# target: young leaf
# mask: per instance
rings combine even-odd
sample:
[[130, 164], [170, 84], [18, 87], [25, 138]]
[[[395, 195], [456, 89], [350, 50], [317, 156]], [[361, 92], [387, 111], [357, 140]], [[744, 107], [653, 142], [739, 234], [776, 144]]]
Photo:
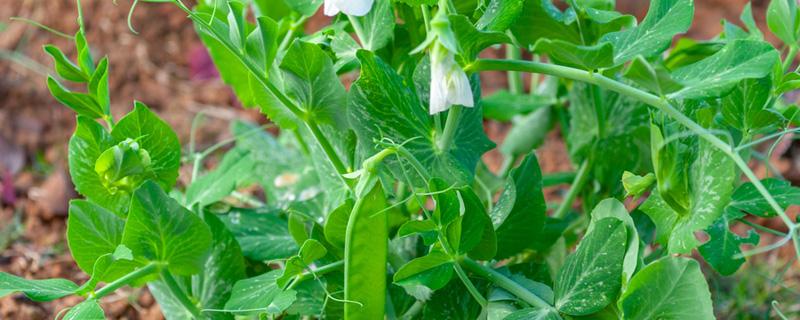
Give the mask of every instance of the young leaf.
[[295, 254], [299, 248], [289, 233], [287, 222], [284, 218], [279, 217], [280, 210], [266, 208], [260, 209], [247, 209], [233, 208], [226, 214], [219, 217], [234, 235], [242, 250], [245, 257], [258, 261], [264, 261], [287, 258]]
[[295, 99], [309, 118], [321, 122], [330, 122], [340, 118], [345, 114], [346, 102], [347, 98], [345, 89], [335, 72], [330, 58], [318, 45], [298, 40], [290, 46], [280, 66], [284, 73], [285, 86], [288, 94]]
[[122, 243], [131, 249], [136, 262], [142, 265], [154, 261], [166, 263], [169, 271], [177, 275], [192, 275], [201, 271], [212, 243], [212, 235], [207, 225], [196, 215], [180, 205], [166, 194], [157, 184], [151, 181], [146, 181], [133, 195], [128, 217], [122, 237]]
[[667, 48], [676, 34], [687, 32], [691, 24], [694, 12], [693, 0], [652, 0], [647, 15], [640, 25], [626, 30], [607, 34], [600, 41], [608, 41], [614, 45], [614, 63], [619, 64], [629, 61], [639, 55], [650, 57], [655, 55]]
[[593, 222], [587, 234], [581, 242], [575, 253], [569, 256], [560, 271], [556, 280], [555, 292], [556, 300], [555, 306], [560, 312], [577, 316], [591, 314], [601, 310], [613, 301], [619, 293], [623, 271], [623, 261], [628, 238], [625, 225], [617, 218], [608, 217]]
[[103, 310], [99, 304], [97, 300], [87, 300], [69, 309], [69, 310], [64, 316], [61, 320], [105, 320], [105, 314]]
[[16, 292], [20, 292], [33, 301], [50, 301], [73, 294], [79, 287], [69, 280], [63, 279], [29, 280], [2, 272], [0, 272], [0, 298]]
[[85, 93], [73, 92], [61, 85], [58, 81], [51, 77], [48, 77], [47, 82], [47, 86], [54, 98], [64, 105], [74, 110], [77, 114], [94, 119], [100, 118], [104, 116], [104, 108], [100, 106], [93, 96]]
[[294, 256], [288, 259], [285, 264], [285, 268], [283, 274], [276, 280], [278, 285], [284, 289], [291, 279], [291, 278], [302, 273], [306, 269], [316, 260], [323, 258], [327, 253], [327, 249], [319, 241], [312, 239], [306, 239], [302, 245], [298, 253]]
[[289, 307], [296, 299], [296, 291], [292, 290], [283, 290], [277, 285], [276, 280], [282, 274], [282, 270], [274, 270], [261, 275], [251, 278], [238, 281], [234, 286], [231, 297], [225, 305], [225, 309], [235, 314], [259, 314], [263, 313], [275, 315], [281, 313]]
[[369, 193], [356, 201], [349, 219], [347, 227], [345, 254], [345, 300], [353, 302], [345, 304], [344, 311], [345, 317], [349, 319], [374, 319], [383, 317], [385, 310], [386, 274], [387, 268], [386, 263], [388, 247], [388, 240], [387, 219], [385, 209], [387, 205], [385, 196], [380, 183], [376, 183]]
[[440, 251], [432, 251], [427, 255], [411, 260], [400, 268], [394, 275], [394, 284], [412, 288], [418, 286], [424, 286], [432, 290], [437, 290], [442, 288], [449, 282], [453, 275], [453, 262], [451, 257]]
[[735, 84], [745, 79], [762, 78], [770, 74], [774, 65], [779, 62], [779, 54], [769, 43], [755, 40], [736, 40], [727, 43], [724, 47], [713, 55], [696, 63], [674, 70], [672, 75], [675, 80], [686, 87], [681, 90], [670, 94], [669, 98], [698, 98], [717, 97], [722, 95], [732, 88]]
[[512, 171], [504, 194], [515, 193], [515, 197], [501, 197], [501, 201], [512, 201], [512, 203], [499, 203], [491, 213], [492, 221], [496, 231], [497, 239], [497, 250], [496, 259], [502, 259], [516, 254], [532, 245], [538, 234], [542, 230], [545, 220], [546, 207], [543, 192], [541, 171], [535, 154], [531, 153], [523, 161], [520, 166]]
[[55, 69], [59, 76], [67, 80], [82, 83], [89, 81], [89, 76], [80, 68], [70, 61], [60, 49], [52, 45], [45, 45], [43, 50], [53, 58]]
[[478, 30], [467, 17], [460, 15], [451, 15], [449, 19], [453, 33], [454, 33], [458, 49], [457, 52], [463, 65], [473, 62], [477, 58], [479, 53], [490, 46], [502, 43], [507, 43], [511, 42], [508, 36], [501, 32], [485, 31]]
[[618, 305], [624, 319], [636, 320], [655, 319], [714, 319], [713, 308], [708, 286], [697, 262], [689, 258], [668, 256], [650, 264], [637, 273], [633, 278], [628, 289], [621, 295]]
[[788, 46], [798, 46], [798, 28], [800, 28], [800, 19], [798, 19], [798, 11], [797, 2], [792, 0], [771, 0], [766, 13], [767, 26], [782, 42]]

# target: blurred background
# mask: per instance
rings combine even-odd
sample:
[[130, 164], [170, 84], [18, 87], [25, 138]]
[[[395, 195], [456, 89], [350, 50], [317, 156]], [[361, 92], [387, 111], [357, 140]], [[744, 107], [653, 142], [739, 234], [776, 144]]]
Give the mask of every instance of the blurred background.
[[[11, 18], [20, 17], [40, 22], [71, 35], [77, 30], [77, 9], [74, 0], [2, 0], [0, 4], [0, 271], [30, 278], [66, 278], [80, 283], [88, 279], [73, 262], [64, 239], [68, 200], [77, 196], [70, 181], [67, 168], [67, 142], [75, 126], [74, 112], [57, 103], [46, 89], [45, 80], [52, 67], [52, 62], [42, 49], [43, 44], [55, 44], [72, 57], [75, 53], [69, 40]], [[143, 101], [171, 124], [184, 143], [188, 140], [192, 120], [200, 112], [206, 114], [206, 120], [197, 137], [199, 146], [208, 146], [229, 136], [228, 125], [232, 118], [264, 123], [265, 119], [258, 111], [242, 109], [229, 89], [219, 79], [216, 71], [185, 15], [173, 5], [140, 3], [132, 18], [132, 23], [139, 34], [132, 33], [125, 23], [132, 0], [83, 0], [87, 36], [95, 56], [109, 55], [112, 110], [118, 117], [131, 107], [133, 99]], [[750, 259], [745, 267], [732, 277], [721, 277], [709, 269], [704, 270], [709, 279], [717, 315], [721, 319], [768, 319], [772, 301], [779, 301], [781, 310], [788, 315], [800, 316], [800, 268], [790, 247]], [[721, 19], [727, 19], [741, 25], [738, 17], [747, 0], [696, 0], [695, 20], [688, 36], [699, 39], [711, 39], [722, 30]], [[103, 307], [111, 319], [162, 319], [159, 309], [146, 289], [125, 289], [103, 300]], [[69, 297], [50, 303], [33, 303], [19, 294], [0, 299], [0, 319], [52, 319], [59, 310], [73, 305], [78, 301]], [[795, 185], [800, 184], [800, 147], [785, 138], [771, 162]], [[545, 173], [571, 169], [559, 132], [553, 132], [544, 146], [538, 152]], [[617, 0], [619, 11], [643, 17], [650, 1], [636, 0]], [[485, 94], [507, 85], [503, 74], [484, 74]], [[507, 126], [487, 121], [486, 129], [493, 141], [502, 141]], [[753, 0], [752, 4], [756, 20], [765, 31], [764, 13], [768, 0]], [[319, 15], [309, 22], [307, 29], [311, 32], [326, 23], [326, 18]], [[498, 154], [489, 153], [485, 159], [492, 169], [500, 166]], [[768, 235], [762, 235], [762, 245], [774, 240]], [[549, 194], [556, 198], [561, 190], [550, 190]], [[502, 55], [490, 49], [485, 55]]]

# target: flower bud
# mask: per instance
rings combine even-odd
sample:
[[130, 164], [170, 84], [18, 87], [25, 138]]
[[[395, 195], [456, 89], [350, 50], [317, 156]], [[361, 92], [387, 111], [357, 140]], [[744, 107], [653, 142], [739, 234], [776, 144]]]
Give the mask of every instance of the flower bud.
[[429, 110], [431, 115], [447, 110], [453, 105], [461, 105], [467, 107], [473, 107], [474, 103], [472, 90], [467, 75], [455, 60], [454, 54], [442, 45], [437, 43], [433, 47], [431, 51], [431, 73], [430, 96], [430, 108]]

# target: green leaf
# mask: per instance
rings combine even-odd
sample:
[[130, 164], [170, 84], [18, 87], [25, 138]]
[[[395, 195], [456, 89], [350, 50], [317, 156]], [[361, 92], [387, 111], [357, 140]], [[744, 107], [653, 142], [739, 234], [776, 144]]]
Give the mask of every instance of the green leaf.
[[365, 37], [360, 40], [363, 45], [364, 49], [374, 52], [386, 46], [392, 39], [394, 35], [395, 21], [395, 15], [391, 1], [382, 1], [374, 1], [373, 5], [368, 14], [362, 17], [353, 17], [358, 20], [363, 32], [360, 36]]
[[280, 314], [290, 306], [296, 299], [296, 291], [292, 290], [283, 290], [277, 285], [276, 280], [282, 274], [282, 270], [274, 270], [258, 276], [238, 281], [233, 288], [233, 292], [230, 299], [225, 305], [225, 309], [235, 314], [259, 314], [263, 313], [276, 315]]
[[626, 247], [622, 270], [623, 274], [623, 289], [635, 272], [639, 263], [640, 241], [638, 231], [632, 217], [628, 212], [623, 203], [613, 198], [601, 201], [591, 212], [591, 222], [587, 230], [587, 234], [591, 232], [595, 229], [595, 225], [602, 219], [609, 217], [614, 218], [621, 221], [627, 230], [627, 238]]
[[518, 310], [506, 316], [503, 320], [560, 320], [562, 319], [558, 313], [553, 309], [546, 309], [526, 308], [524, 309]]
[[335, 72], [330, 58], [318, 45], [298, 40], [290, 46], [281, 63], [280, 67], [284, 72], [285, 87], [288, 95], [294, 99], [309, 118], [317, 121], [331, 123], [342, 116], [345, 112], [347, 98], [345, 89]]
[[578, 44], [582, 42], [580, 33], [576, 25], [571, 23], [569, 15], [562, 12], [553, 4], [551, 0], [525, 0], [522, 12], [517, 20], [511, 27], [511, 31], [515, 38], [522, 44], [526, 46], [533, 46], [540, 38], [545, 38], [553, 40], [561, 40], [566, 42]]
[[449, 282], [453, 275], [453, 261], [448, 255], [440, 251], [433, 251], [422, 257], [416, 258], [403, 265], [394, 275], [393, 281], [397, 285], [412, 288], [418, 286], [424, 286], [432, 290], [437, 290], [443, 288]]
[[631, 80], [636, 84], [647, 90], [651, 91], [661, 96], [668, 94], [681, 89], [682, 85], [673, 80], [668, 70], [661, 64], [653, 65], [641, 56], [637, 56], [628, 67], [624, 74], [625, 77]]
[[97, 300], [87, 300], [69, 309], [69, 311], [60, 319], [67, 320], [106, 320], [105, 314], [103, 310], [99, 304]]
[[78, 53], [78, 57], [77, 62], [83, 72], [88, 75], [95, 73], [95, 69], [94, 62], [91, 55], [90, 48], [88, 44], [83, 30], [79, 30], [75, 35], [75, 41], [76, 49]]
[[88, 85], [88, 92], [93, 95], [95, 100], [105, 115], [110, 115], [110, 98], [108, 76], [109, 78], [108, 63], [108, 58], [104, 57], [100, 62], [91, 79]]
[[380, 183], [376, 183], [369, 193], [356, 201], [348, 223], [345, 253], [345, 300], [358, 303], [346, 303], [344, 309], [346, 319], [375, 319], [383, 317], [385, 310], [386, 274], [387, 270], [388, 238], [387, 216], [384, 210], [387, 206], [384, 193]]
[[202, 271], [212, 243], [212, 235], [207, 225], [196, 215], [180, 205], [166, 194], [157, 184], [151, 181], [146, 181], [134, 194], [122, 238], [122, 243], [131, 249], [136, 262], [142, 265], [154, 261], [166, 263], [169, 271], [177, 275], [191, 275]]
[[29, 280], [6, 273], [0, 271], [0, 298], [16, 292], [20, 292], [30, 299], [38, 302], [55, 300], [73, 294], [79, 287], [69, 280], [63, 279]]
[[225, 154], [221, 162], [215, 170], [197, 179], [189, 185], [186, 191], [186, 206], [191, 207], [197, 204], [204, 207], [215, 202], [219, 201], [228, 196], [246, 181], [252, 180], [252, 175], [255, 164], [255, 160], [251, 157], [249, 152], [239, 149], [234, 149]]
[[796, 1], [790, 0], [771, 0], [767, 8], [766, 17], [768, 27], [782, 42], [788, 46], [797, 46], [798, 27], [800, 29], [800, 19], [798, 19], [798, 9]]
[[763, 40], [763, 35], [755, 21], [752, 11], [752, 5], [749, 1], [745, 6], [740, 16], [740, 20], [744, 23], [748, 31], [753, 38], [759, 40]]
[[647, 15], [640, 25], [626, 30], [607, 34], [602, 37], [601, 41], [607, 41], [613, 44], [614, 50], [614, 63], [619, 64], [629, 61], [639, 55], [649, 57], [659, 54], [669, 46], [673, 38], [677, 34], [686, 32], [691, 25], [694, 12], [693, 0], [653, 0], [650, 5]]
[[697, 262], [689, 258], [668, 256], [650, 264], [637, 273], [632, 280], [630, 285], [620, 298], [618, 305], [624, 319], [636, 320], [655, 319], [685, 319], [689, 320], [714, 319], [713, 308], [708, 286]]
[[[505, 203], [499, 203], [491, 213], [492, 222], [495, 227], [497, 238], [497, 250], [496, 259], [502, 259], [514, 255], [531, 246], [544, 225], [545, 220], [546, 208], [542, 187], [542, 174], [535, 153], [530, 153], [516, 169], [512, 170], [507, 184], [500, 201]], [[510, 196], [511, 192], [515, 196]]]
[[[736, 188], [731, 197], [731, 201], [725, 211], [740, 211], [767, 218], [777, 216], [777, 214], [767, 201], [755, 187], [752, 182], [746, 182]], [[774, 198], [781, 208], [785, 208], [792, 205], [800, 205], [800, 188], [792, 186], [789, 181], [772, 178], [768, 178], [761, 181], [766, 189]]]
[[623, 172], [622, 180], [623, 186], [626, 191], [626, 196], [632, 196], [637, 199], [646, 192], [650, 189], [650, 188], [656, 181], [655, 175], [652, 173], [648, 173], [647, 175], [643, 176], [636, 175], [628, 171]]
[[726, 213], [705, 230], [710, 239], [697, 249], [707, 262], [719, 273], [726, 276], [734, 274], [745, 261], [745, 257], [737, 257], [741, 252], [740, 246], [744, 244], [758, 245], [760, 238], [759, 234], [753, 229], [748, 230], [745, 238], [735, 233], [730, 229], [732, 221], [737, 216], [731, 216], [730, 213]]
[[280, 278], [276, 279], [279, 286], [285, 288], [286, 286], [293, 277], [300, 274], [311, 265], [314, 261], [325, 257], [327, 253], [327, 249], [319, 241], [312, 239], [306, 239], [303, 243], [298, 253], [286, 261], [284, 271]]
[[736, 40], [727, 43], [723, 48], [711, 56], [696, 63], [674, 70], [672, 75], [675, 80], [686, 87], [681, 90], [670, 94], [669, 98], [701, 98], [721, 96], [742, 80], [756, 78], [762, 78], [770, 74], [775, 64], [779, 62], [779, 54], [769, 43], [755, 40]]
[[[224, 223], [212, 213], [204, 212], [203, 219], [210, 229], [212, 237], [211, 251], [203, 267], [203, 272], [192, 277], [192, 296], [198, 299], [202, 309], [223, 309], [226, 303], [232, 294], [235, 283], [246, 278], [246, 266], [242, 251], [233, 234], [229, 231]], [[209, 314], [211, 316], [222, 316], [218, 313]]]
[[[398, 74], [389, 66], [370, 52], [361, 50], [358, 54], [361, 64], [361, 76], [351, 87], [350, 98], [350, 119], [359, 141], [363, 154], [375, 154], [383, 149], [374, 143], [385, 138], [398, 143], [405, 143], [404, 146], [424, 167], [428, 168], [432, 176], [446, 179], [448, 183], [468, 184], [472, 181], [477, 163], [482, 154], [492, 148], [493, 144], [484, 134], [482, 124], [482, 112], [479, 106], [464, 109], [452, 144], [446, 151], [440, 149], [433, 134], [435, 126], [425, 107], [421, 105], [419, 99]], [[397, 176], [403, 176], [403, 167], [397, 157], [387, 157], [383, 163]]]
[[53, 97], [64, 105], [74, 110], [77, 114], [94, 119], [101, 118], [104, 116], [104, 108], [100, 106], [93, 96], [89, 94], [77, 92], [73, 92], [66, 88], [54, 78], [48, 77], [47, 82], [47, 86]]
[[130, 193], [122, 190], [110, 190], [103, 185], [101, 178], [95, 170], [95, 162], [105, 150], [116, 144], [114, 138], [95, 120], [82, 116], [78, 116], [76, 129], [69, 142], [69, 167], [70, 175], [77, 191], [94, 202], [119, 215], [124, 216], [130, 201]]
[[69, 208], [69, 213], [67, 225], [67, 241], [73, 257], [80, 268], [85, 272], [105, 282], [111, 282], [133, 270], [134, 265], [125, 261], [116, 261], [103, 268], [102, 274], [95, 274], [97, 269], [96, 263], [102, 256], [115, 253], [121, 243], [125, 220], [100, 206], [86, 200], [71, 200]]
[[610, 217], [593, 221], [589, 231], [581, 242], [576, 252], [568, 256], [556, 279], [555, 294], [556, 299], [555, 306], [560, 312], [575, 316], [591, 314], [601, 310], [614, 301], [620, 290], [625, 250], [620, 249], [625, 248], [628, 240], [625, 224], [617, 218]]
[[614, 66], [613, 47], [610, 43], [603, 43], [592, 46], [583, 46], [560, 40], [540, 39], [534, 44], [533, 51], [536, 53], [548, 55], [555, 63], [559, 64], [591, 71]]
[[288, 231], [288, 224], [286, 220], [278, 216], [279, 210], [265, 208], [261, 209], [247, 209], [233, 208], [227, 214], [219, 216], [238, 241], [245, 257], [258, 261], [265, 261], [288, 258], [296, 253], [299, 248]]
[[524, 0], [491, 0], [486, 7], [483, 14], [476, 23], [476, 27], [482, 30], [503, 32], [513, 25], [523, 11], [523, 6]]
[[52, 45], [45, 45], [43, 50], [53, 58], [55, 69], [58, 75], [64, 79], [81, 83], [89, 82], [89, 76], [79, 67], [72, 63], [60, 49]]
[[285, 2], [294, 10], [305, 16], [312, 16], [319, 8], [322, 4], [324, 0], [294, 0]]
[[725, 96], [722, 100], [722, 107], [721, 112], [725, 123], [748, 135], [754, 135], [772, 129], [776, 129], [776, 127], [782, 125], [783, 119], [782, 114], [768, 108], [768, 102], [771, 96], [771, 82], [768, 77], [760, 79], [747, 79], [740, 82], [729, 95]]
[[483, 50], [493, 45], [504, 43], [510, 43], [511, 41], [507, 35], [501, 32], [489, 31], [482, 31], [477, 29], [468, 18], [462, 15], [450, 15], [449, 20], [457, 45], [457, 52], [463, 65], [473, 62]]

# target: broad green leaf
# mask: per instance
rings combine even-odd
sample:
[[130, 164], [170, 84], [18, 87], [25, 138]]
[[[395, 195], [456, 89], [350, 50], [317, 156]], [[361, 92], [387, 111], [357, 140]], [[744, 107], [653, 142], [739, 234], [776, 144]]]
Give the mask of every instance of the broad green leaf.
[[[204, 212], [203, 219], [209, 227], [212, 236], [211, 251], [203, 267], [203, 272], [192, 277], [192, 296], [199, 300], [201, 309], [223, 309], [233, 291], [234, 284], [238, 281], [246, 278], [246, 266], [242, 251], [233, 234], [229, 231], [224, 223], [212, 213]], [[209, 317], [214, 319], [226, 316], [219, 313], [208, 313]]]
[[516, 116], [529, 114], [539, 109], [556, 103], [555, 97], [547, 95], [531, 94], [513, 94], [506, 90], [498, 90], [491, 95], [483, 99], [483, 114], [485, 118], [501, 121], [510, 121]]
[[[745, 257], [737, 257], [741, 252], [740, 246], [744, 244], [758, 245], [760, 238], [759, 234], [753, 229], [749, 230], [744, 238], [730, 229], [732, 223], [738, 216], [732, 216], [730, 212], [726, 212], [723, 216], [718, 219], [704, 231], [709, 235], [710, 240], [698, 247], [698, 250], [707, 262], [718, 272], [723, 275], [730, 275], [736, 272], [745, 261]], [[738, 213], [739, 217], [743, 216], [743, 213]]]
[[[775, 217], [777, 214], [767, 201], [750, 181], [737, 187], [731, 197], [731, 201], [725, 211], [740, 211], [745, 212], [762, 217]], [[761, 181], [764, 186], [782, 208], [786, 208], [791, 205], [800, 205], [800, 188], [792, 186], [789, 181], [772, 178], [768, 178]]]
[[627, 238], [625, 254], [622, 267], [623, 277], [623, 289], [635, 272], [639, 261], [640, 241], [639, 234], [633, 219], [626, 209], [624, 204], [613, 198], [601, 201], [591, 212], [591, 222], [587, 230], [587, 234], [595, 230], [600, 220], [608, 217], [617, 219], [621, 221], [625, 227], [627, 232]]
[[226, 214], [218, 217], [223, 221], [239, 243], [245, 257], [258, 261], [265, 261], [288, 258], [296, 253], [299, 248], [289, 233], [286, 219], [278, 216], [279, 210], [265, 208], [261, 209], [246, 209], [234, 208]]
[[772, 129], [776, 129], [776, 127], [782, 125], [783, 119], [782, 115], [776, 111], [770, 109], [768, 103], [771, 96], [771, 82], [768, 77], [760, 79], [747, 79], [742, 81], [733, 89], [731, 93], [722, 99], [722, 107], [721, 112], [725, 123], [750, 136]]
[[[374, 143], [385, 138], [398, 143], [405, 143], [404, 147], [435, 177], [446, 179], [448, 183], [468, 184], [472, 181], [477, 163], [481, 155], [493, 146], [482, 130], [482, 112], [479, 104], [472, 108], [465, 108], [462, 112], [460, 121], [451, 145], [444, 151], [438, 147], [435, 139], [433, 118], [428, 115], [427, 108], [422, 106], [419, 99], [398, 74], [371, 52], [361, 50], [358, 54], [361, 64], [361, 76], [351, 87], [350, 98], [350, 120], [358, 137], [360, 147], [363, 154], [374, 154], [383, 149]], [[404, 168], [397, 157], [387, 157], [383, 162], [397, 176], [403, 176]]]
[[356, 302], [344, 304], [344, 312], [346, 319], [372, 319], [383, 318], [385, 311], [385, 302], [388, 241], [387, 218], [384, 210], [387, 206], [384, 193], [379, 182], [368, 193], [356, 201], [348, 222], [345, 252], [345, 300]]
[[518, 310], [506, 316], [503, 320], [562, 320], [561, 316], [553, 309], [543, 309], [528, 308], [524, 309]]
[[116, 144], [114, 138], [95, 120], [82, 116], [78, 116], [76, 129], [69, 142], [69, 167], [70, 175], [77, 191], [89, 199], [116, 214], [124, 216], [130, 201], [130, 193], [120, 190], [112, 192], [103, 185], [101, 178], [95, 170], [95, 162], [105, 150]]
[[607, 34], [600, 41], [607, 41], [613, 44], [614, 50], [614, 63], [619, 64], [629, 61], [639, 55], [650, 57], [662, 52], [669, 46], [673, 38], [677, 34], [686, 32], [691, 25], [694, 12], [693, 0], [652, 0], [647, 15], [640, 25], [626, 30]]
[[513, 25], [523, 11], [523, 4], [524, 0], [491, 0], [487, 5], [482, 16], [478, 20], [476, 23], [476, 27], [482, 30], [503, 32]]
[[374, 3], [368, 14], [362, 17], [353, 17], [359, 21], [363, 33], [361, 34], [364, 38], [360, 40], [366, 50], [372, 51], [376, 51], [383, 48], [391, 41], [394, 34], [395, 22], [395, 13], [392, 5], [392, 1], [378, 0]]
[[493, 258], [497, 251], [497, 237], [491, 219], [481, 201], [471, 188], [467, 187], [458, 191], [461, 200], [464, 206], [464, 213], [460, 219], [460, 237], [458, 249], [458, 253], [467, 253], [471, 258], [479, 260], [489, 260]]
[[636, 320], [657, 319], [677, 319], [698, 320], [715, 319], [708, 286], [697, 262], [689, 258], [668, 256], [650, 264], [637, 273], [632, 280], [630, 285], [620, 298], [618, 305], [624, 319]]
[[335, 72], [330, 58], [318, 45], [298, 40], [290, 46], [281, 63], [280, 67], [284, 72], [285, 89], [290, 97], [292, 97], [308, 118], [317, 121], [330, 123], [339, 119], [345, 114], [347, 97], [345, 89]]
[[47, 86], [53, 97], [64, 105], [74, 110], [79, 115], [95, 119], [100, 118], [104, 116], [104, 108], [99, 105], [94, 96], [86, 93], [77, 92], [73, 92], [66, 88], [54, 78], [48, 77], [47, 82]]
[[55, 300], [73, 294], [79, 287], [69, 280], [63, 279], [29, 280], [6, 273], [0, 271], [0, 298], [18, 292], [22, 293], [31, 300], [39, 302]]
[[183, 207], [170, 197], [155, 183], [147, 180], [134, 194], [122, 238], [122, 243], [132, 250], [136, 262], [143, 265], [151, 261], [164, 262], [171, 273], [178, 275], [191, 275], [202, 271], [212, 243], [212, 235], [207, 225], [195, 214]]
[[133, 264], [122, 261], [118, 261], [104, 268], [103, 274], [95, 275], [96, 261], [104, 255], [113, 254], [121, 244], [125, 221], [117, 215], [91, 202], [83, 200], [71, 200], [69, 208], [69, 214], [67, 224], [67, 240], [72, 255], [79, 267], [88, 274], [99, 277], [101, 281], [110, 282], [132, 271]]
[[483, 50], [493, 45], [511, 42], [508, 36], [504, 33], [492, 31], [482, 31], [477, 29], [467, 17], [460, 15], [451, 15], [449, 19], [453, 33], [454, 33], [457, 46], [457, 52], [460, 58], [460, 62], [464, 65], [468, 64], [474, 61]]
[[556, 7], [551, 0], [525, 0], [523, 6], [522, 14], [511, 27], [511, 31], [515, 38], [522, 44], [526, 46], [533, 46], [540, 38], [545, 38], [553, 40], [560, 40], [576, 44], [582, 43], [580, 33], [577, 26], [569, 21], [571, 18]]
[[44, 45], [44, 51], [52, 57], [54, 62], [54, 66], [57, 74], [62, 78], [71, 81], [82, 83], [89, 81], [89, 76], [79, 67], [70, 61], [68, 57], [58, 48], [52, 45]]
[[607, 217], [593, 222], [575, 253], [569, 256], [558, 274], [555, 284], [555, 306], [560, 312], [571, 315], [588, 315], [601, 310], [614, 301], [620, 290], [623, 273], [623, 263], [628, 236], [626, 231], [627, 227], [621, 220], [615, 217]]
[[87, 300], [75, 306], [69, 309], [69, 310], [64, 316], [61, 320], [106, 320], [105, 314], [103, 310], [99, 304], [97, 300]]
[[649, 62], [640, 56], [637, 56], [628, 67], [624, 74], [624, 76], [643, 88], [662, 96], [681, 89], [682, 85], [674, 81], [668, 71], [660, 64], [653, 65]]
[[211, 172], [197, 179], [189, 185], [186, 191], [186, 206], [191, 207], [197, 204], [204, 207], [215, 202], [219, 201], [228, 196], [246, 181], [251, 180], [253, 171], [255, 164], [255, 160], [251, 157], [249, 152], [239, 149], [235, 149], [226, 153], [218, 167]]
[[798, 30], [800, 27], [800, 19], [798, 19], [798, 11], [797, 2], [792, 0], [771, 0], [767, 8], [766, 17], [768, 27], [772, 32], [788, 46], [798, 46]]
[[250, 278], [238, 281], [234, 286], [231, 297], [225, 305], [225, 309], [235, 314], [263, 314], [263, 313], [275, 315], [280, 314], [290, 306], [296, 300], [296, 291], [292, 290], [283, 290], [277, 285], [276, 279], [282, 275], [282, 270], [274, 270], [252, 278]]
[[672, 75], [675, 80], [686, 87], [670, 94], [669, 98], [696, 98], [717, 97], [725, 93], [742, 80], [756, 78], [762, 78], [770, 74], [774, 65], [779, 62], [779, 53], [768, 43], [756, 40], [736, 40], [727, 43], [723, 48], [711, 56], [696, 63], [674, 70]]
[[394, 275], [394, 284], [406, 287], [424, 286], [432, 290], [437, 290], [443, 288], [449, 282], [453, 275], [454, 268], [452, 258], [440, 251], [433, 251], [422, 257], [416, 258], [403, 265]]
[[[513, 192], [515, 197], [501, 197], [501, 201], [512, 201], [513, 205], [499, 203], [491, 213], [492, 222], [495, 227], [497, 239], [497, 253], [495, 258], [500, 259], [514, 255], [531, 246], [543, 227], [545, 220], [546, 208], [542, 188], [542, 173], [535, 154], [531, 152], [519, 166], [511, 172], [504, 194]], [[511, 209], [502, 211], [503, 207]]]
[[556, 63], [559, 64], [591, 71], [610, 67], [614, 65], [613, 54], [613, 46], [609, 43], [603, 43], [592, 46], [583, 46], [560, 40], [539, 39], [533, 47], [533, 52], [541, 54], [545, 54]]

